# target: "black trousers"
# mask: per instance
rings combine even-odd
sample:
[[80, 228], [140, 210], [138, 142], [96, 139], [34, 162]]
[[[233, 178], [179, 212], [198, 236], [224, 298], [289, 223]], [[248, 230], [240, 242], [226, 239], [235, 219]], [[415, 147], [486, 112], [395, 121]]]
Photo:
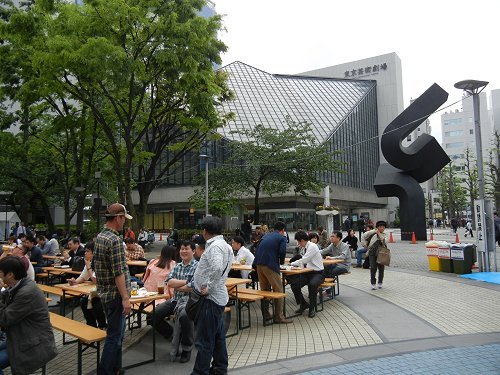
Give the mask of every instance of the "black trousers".
[[324, 282], [324, 276], [322, 271], [320, 272], [313, 272], [296, 275], [288, 276], [287, 279], [290, 284], [295, 298], [298, 305], [307, 305], [303, 295], [301, 291], [302, 287], [307, 285], [309, 294], [309, 302], [310, 308], [315, 309], [317, 304], [317, 293], [319, 285]]
[[106, 316], [100, 298], [96, 297], [92, 298], [92, 308], [88, 310], [87, 304], [88, 306], [88, 300], [89, 296], [85, 296], [81, 298], [80, 303], [82, 311], [88, 325], [98, 328], [107, 328]]
[[376, 256], [369, 256], [370, 266], [371, 285], [375, 285], [377, 282], [376, 277], [377, 269], [378, 271], [378, 283], [383, 283], [384, 274], [385, 266], [377, 263], [376, 260]]

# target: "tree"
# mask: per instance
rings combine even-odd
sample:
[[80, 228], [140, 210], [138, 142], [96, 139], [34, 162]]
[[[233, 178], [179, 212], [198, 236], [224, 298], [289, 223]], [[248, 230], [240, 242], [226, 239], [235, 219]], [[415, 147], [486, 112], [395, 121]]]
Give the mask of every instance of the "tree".
[[478, 171], [476, 161], [473, 154], [472, 150], [467, 147], [465, 151], [465, 160], [463, 166], [466, 178], [464, 179], [465, 191], [469, 198], [470, 209], [472, 216], [472, 224], [475, 229], [474, 204], [474, 200], [478, 198]]
[[[310, 191], [317, 192], [326, 184], [320, 180], [321, 172], [331, 171], [340, 172], [342, 164], [334, 158], [337, 153], [328, 153], [326, 144], [319, 144], [312, 135], [311, 126], [308, 122], [295, 122], [288, 116], [286, 120], [287, 126], [282, 130], [270, 128], [260, 124], [251, 129], [240, 130], [234, 133], [241, 134], [241, 138], [249, 141], [229, 141], [228, 146], [230, 156], [224, 163], [211, 170], [209, 174], [209, 193], [210, 201], [214, 201], [221, 207], [230, 207], [233, 202], [244, 197], [253, 196], [254, 206], [254, 222], [258, 222], [260, 213], [260, 198], [263, 193], [272, 196], [293, 189], [295, 193], [307, 197]], [[200, 206], [205, 189], [200, 189], [191, 200]]]
[[[33, 103], [50, 96], [56, 103], [60, 98], [74, 101], [79, 108], [87, 108], [103, 133], [114, 165], [115, 179], [120, 197], [126, 201], [136, 221], [134, 227], [141, 226], [151, 191], [161, 183], [161, 178], [185, 153], [197, 148], [209, 133], [224, 123], [215, 108], [218, 102], [231, 96], [226, 91], [224, 74], [213, 71], [213, 63], [220, 63], [220, 53], [227, 48], [216, 38], [221, 26], [220, 16], [205, 19], [197, 14], [204, 4], [203, 0], [168, 1], [152, 0], [92, 0], [79, 7], [62, 1], [38, 2], [26, 11], [19, 11], [2, 26], [2, 36], [14, 52], [25, 51], [20, 67], [16, 68], [24, 79], [18, 83], [25, 92], [32, 91]], [[139, 216], [132, 204], [132, 190], [137, 184], [140, 195]], [[168, 158], [160, 156], [168, 150]]]
[[486, 194], [491, 197], [494, 201], [496, 209], [500, 209], [500, 135], [496, 130], [492, 142], [492, 148], [489, 152], [489, 161], [487, 165], [487, 170], [488, 172], [485, 177], [485, 186]]
[[467, 199], [465, 190], [461, 183], [456, 170], [453, 166], [452, 162], [451, 162], [439, 172], [438, 176], [437, 189], [440, 194], [440, 202], [442, 210], [448, 210], [450, 217], [459, 217], [465, 208]]

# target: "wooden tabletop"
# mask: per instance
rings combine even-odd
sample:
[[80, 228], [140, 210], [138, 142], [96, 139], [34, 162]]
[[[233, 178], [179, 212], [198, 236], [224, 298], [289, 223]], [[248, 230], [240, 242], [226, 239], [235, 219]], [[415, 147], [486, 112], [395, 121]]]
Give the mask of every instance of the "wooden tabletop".
[[329, 265], [343, 263], [346, 261], [342, 259], [324, 259], [323, 262], [324, 265]]
[[137, 260], [129, 260], [131, 261], [127, 261], [127, 265], [132, 266], [138, 266], [147, 267], [148, 264], [147, 261]]
[[284, 275], [291, 275], [300, 274], [304, 273], [313, 272], [313, 269], [309, 268], [292, 268], [288, 269], [280, 269], [280, 272]]
[[64, 258], [63, 256], [43, 255], [41, 256], [45, 259], [56, 260], [58, 259], [63, 260]]
[[48, 267], [42, 267], [42, 271], [43, 270], [49, 273], [56, 274], [63, 274], [68, 273], [66, 274], [80, 275], [82, 271], [73, 271], [70, 266], [70, 268], [49, 267]]
[[71, 293], [86, 294], [86, 295], [90, 294], [91, 290], [96, 288], [96, 284], [94, 284], [89, 282], [85, 282], [79, 284], [73, 285], [68, 284], [70, 283], [56, 284], [53, 286], [63, 290], [73, 292]]
[[233, 270], [237, 270], [250, 271], [252, 270], [252, 266], [247, 264], [243, 265], [244, 264], [234, 263], [231, 265], [231, 269]]
[[227, 278], [225, 283], [226, 287], [233, 287], [237, 285], [241, 285], [246, 284], [251, 282], [251, 280], [250, 279], [236, 278]]

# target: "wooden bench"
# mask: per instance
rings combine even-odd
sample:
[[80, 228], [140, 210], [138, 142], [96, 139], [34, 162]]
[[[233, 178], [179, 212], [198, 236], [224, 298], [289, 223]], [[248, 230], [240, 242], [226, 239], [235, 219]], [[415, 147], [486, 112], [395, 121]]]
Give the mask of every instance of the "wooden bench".
[[[275, 308], [274, 304], [274, 300], [279, 299], [285, 298], [287, 294], [286, 293], [269, 291], [258, 290], [250, 289], [238, 289], [238, 298], [248, 296], [258, 296], [263, 297], [260, 299], [266, 299], [270, 301], [273, 306], [273, 310]], [[268, 326], [274, 323], [269, 323], [266, 321], [264, 321], [264, 326]]]
[[[43, 284], [41, 284], [37, 283], [37, 285], [42, 292], [44, 292], [49, 298], [49, 295], [55, 295], [59, 297], [61, 302], [60, 307], [60, 314], [62, 315], [64, 311], [64, 308], [63, 303], [64, 303], [63, 299], [72, 299], [81, 295], [67, 291], [65, 295], [62, 289], [55, 287]], [[55, 307], [54, 305], [52, 306], [48, 306], [51, 307]], [[73, 311], [72, 309], [72, 313], [73, 315]]]
[[47, 284], [49, 279], [49, 274], [46, 272], [43, 272], [35, 274], [35, 279], [37, 282], [41, 282], [45, 281]]
[[[236, 299], [236, 308], [238, 315], [238, 329], [242, 330], [251, 327], [250, 303], [260, 300], [264, 299], [264, 296], [258, 294], [248, 293], [244, 293], [247, 289], [239, 289], [237, 294], [235, 293], [230, 293], [230, 298]], [[243, 322], [243, 318], [242, 313], [246, 308], [248, 322], [245, 326]], [[250, 289], [248, 290], [254, 291], [254, 289]]]
[[82, 375], [82, 358], [83, 352], [89, 348], [93, 348], [96, 349], [97, 360], [96, 365], [96, 370], [100, 360], [100, 342], [106, 339], [106, 331], [102, 330], [51, 312], [49, 312], [51, 324], [53, 328], [76, 338], [78, 343], [78, 367], [77, 374]]
[[[321, 308], [316, 311], [323, 311], [324, 306], [323, 305], [324, 301], [332, 300], [333, 299], [335, 295], [334, 293], [336, 284], [333, 280], [335, 279], [333, 278], [325, 278], [325, 281], [321, 284], [320, 284], [318, 288], [319, 300]], [[329, 290], [325, 293], [327, 293], [327, 298], [323, 298], [323, 293], [325, 290]]]

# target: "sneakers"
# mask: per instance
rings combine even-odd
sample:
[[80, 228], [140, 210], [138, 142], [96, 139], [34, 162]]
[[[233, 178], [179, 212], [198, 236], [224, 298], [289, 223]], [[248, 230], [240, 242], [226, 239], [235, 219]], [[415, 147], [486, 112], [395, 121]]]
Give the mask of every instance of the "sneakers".
[[384, 285], [382, 283], [378, 283], [378, 289], [382, 289], [382, 285]]
[[374, 284], [372, 284], [371, 287], [372, 290], [376, 290], [376, 285]]
[[362, 268], [362, 264], [357, 264], [353, 267], [356, 268]]
[[191, 351], [182, 351], [180, 358], [180, 363], [186, 363], [190, 361], [191, 355]]

